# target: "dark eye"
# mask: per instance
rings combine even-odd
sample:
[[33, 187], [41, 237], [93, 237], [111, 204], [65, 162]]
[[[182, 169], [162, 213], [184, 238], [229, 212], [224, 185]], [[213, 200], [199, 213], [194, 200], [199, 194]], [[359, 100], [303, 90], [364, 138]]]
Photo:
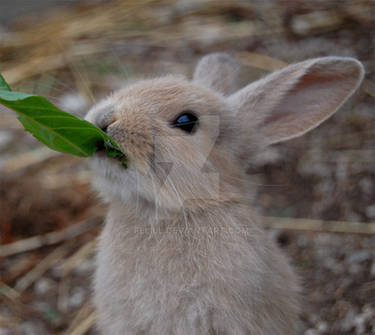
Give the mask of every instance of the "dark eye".
[[191, 134], [195, 131], [197, 126], [198, 126], [198, 117], [191, 112], [189, 111], [185, 111], [179, 115], [171, 124], [172, 127], [177, 127], [186, 132]]

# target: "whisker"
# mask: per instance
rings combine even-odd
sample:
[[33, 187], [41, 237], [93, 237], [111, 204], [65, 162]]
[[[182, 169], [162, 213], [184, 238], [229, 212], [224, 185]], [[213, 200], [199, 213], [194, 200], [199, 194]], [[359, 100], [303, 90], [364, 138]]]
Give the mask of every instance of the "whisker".
[[151, 179], [152, 185], [154, 196], [155, 215], [156, 224], [157, 223], [159, 222], [158, 210], [159, 206], [159, 199], [157, 195], [154, 179], [151, 172], [149, 175]]
[[176, 195], [177, 199], [179, 202], [181, 206], [184, 218], [185, 228], [187, 232], [188, 227], [187, 218], [185, 208], [183, 204], [183, 202], [173, 182], [170, 178], [167, 178], [167, 179], [174, 191]]
[[228, 176], [228, 179], [237, 180], [243, 182], [245, 181], [248, 184], [256, 186], [267, 187], [284, 187], [290, 185], [285, 183], [283, 184], [271, 184], [259, 183], [253, 182], [250, 180], [251, 176], [248, 176], [249, 178], [244, 177], [244, 178], [232, 176]]
[[137, 170], [138, 169], [135, 169], [136, 177], [136, 207], [135, 212], [136, 210], [136, 215], [138, 214], [139, 204], [139, 176]]

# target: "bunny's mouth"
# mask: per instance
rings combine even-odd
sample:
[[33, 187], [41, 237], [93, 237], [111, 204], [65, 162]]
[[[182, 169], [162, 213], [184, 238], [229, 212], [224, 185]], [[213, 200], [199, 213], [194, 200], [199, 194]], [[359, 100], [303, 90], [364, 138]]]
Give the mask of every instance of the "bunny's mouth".
[[125, 169], [127, 167], [126, 164], [125, 156], [116, 154], [114, 155], [107, 151], [103, 143], [102, 145], [99, 145], [97, 150], [94, 155], [96, 157], [102, 160], [105, 160], [117, 163], [117, 164], [121, 164]]
[[95, 152], [95, 156], [99, 158], [103, 159], [107, 158], [113, 160], [111, 159], [115, 160], [117, 158], [114, 158], [108, 157], [106, 153], [104, 148], [102, 149], [100, 149]]

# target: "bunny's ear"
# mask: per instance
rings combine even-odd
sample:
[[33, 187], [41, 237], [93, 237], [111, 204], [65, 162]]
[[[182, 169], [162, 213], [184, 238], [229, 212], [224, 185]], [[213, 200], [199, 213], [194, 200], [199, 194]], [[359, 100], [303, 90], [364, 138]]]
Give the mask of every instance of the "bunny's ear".
[[201, 59], [196, 68], [193, 77], [193, 81], [201, 85], [212, 89], [224, 95], [228, 95], [234, 92], [237, 88], [237, 77], [239, 69], [239, 66], [232, 57], [225, 53], [214, 53], [206, 56]]
[[353, 93], [358, 87], [364, 77], [364, 69], [360, 62], [352, 58], [330, 57], [323, 57], [309, 60], [289, 66], [245, 87], [228, 98], [229, 102], [236, 114], [236, 121], [240, 129], [240, 141], [245, 145], [255, 139], [262, 144], [266, 145], [283, 141], [299, 136], [316, 127], [335, 112]]

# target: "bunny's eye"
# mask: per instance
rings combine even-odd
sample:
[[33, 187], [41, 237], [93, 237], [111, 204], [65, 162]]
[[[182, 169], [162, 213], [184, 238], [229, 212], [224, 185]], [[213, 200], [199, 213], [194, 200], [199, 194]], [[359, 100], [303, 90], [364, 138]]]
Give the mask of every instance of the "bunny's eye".
[[179, 115], [175, 120], [171, 122], [171, 127], [176, 127], [190, 134], [193, 133], [198, 125], [198, 117], [191, 112], [189, 111], [185, 111]]

